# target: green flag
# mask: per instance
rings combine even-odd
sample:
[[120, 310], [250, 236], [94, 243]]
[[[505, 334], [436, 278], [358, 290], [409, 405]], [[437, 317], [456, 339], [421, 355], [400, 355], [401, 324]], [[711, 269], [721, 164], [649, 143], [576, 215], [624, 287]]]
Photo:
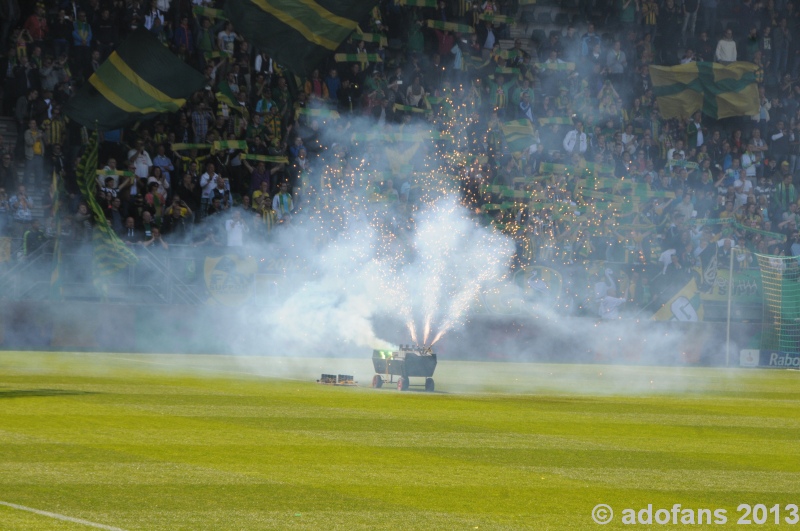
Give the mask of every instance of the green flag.
[[207, 7], [194, 5], [192, 9], [193, 14], [200, 16], [204, 16], [209, 18], [213, 20], [216, 19], [227, 20], [222, 9], [218, 9]]
[[229, 85], [226, 81], [221, 81], [218, 86], [218, 91], [215, 95], [218, 101], [227, 105], [230, 110], [237, 112], [246, 118], [249, 118], [249, 113], [246, 107], [240, 104], [236, 97], [233, 93]]
[[504, 122], [501, 126], [506, 142], [510, 152], [515, 153], [527, 151], [534, 142], [534, 130], [531, 122], [525, 119]]
[[665, 119], [678, 118], [690, 118], [697, 110], [712, 118], [717, 119], [738, 116], [751, 116], [759, 113], [759, 104], [758, 89], [755, 76], [756, 65], [744, 62], [737, 62], [726, 65], [708, 62], [692, 62], [670, 67], [650, 65], [649, 70], [653, 85], [653, 92], [657, 99], [661, 116]]
[[520, 74], [520, 70], [518, 68], [508, 67], [497, 67], [495, 70], [496, 75], [497, 74], [512, 75], [518, 75]]
[[227, 149], [242, 150], [247, 151], [248, 147], [247, 142], [243, 140], [223, 140], [219, 141], [214, 141], [211, 148], [215, 151], [218, 151]]
[[368, 14], [378, 2], [377, 0], [228, 0], [225, 4], [225, 13], [241, 35], [255, 46], [268, 51], [273, 59], [298, 75], [307, 73], [338, 48], [358, 27], [358, 21]]
[[573, 125], [573, 120], [568, 117], [544, 117], [537, 119], [541, 125]]
[[89, 142], [77, 168], [78, 184], [80, 190], [92, 213], [95, 223], [93, 234], [93, 270], [94, 284], [105, 292], [109, 276], [129, 266], [137, 263], [138, 258], [126, 245], [112, 229], [96, 197], [95, 191], [96, 183], [95, 177], [98, 158], [98, 135], [95, 131], [90, 137]]
[[692, 322], [703, 321], [704, 313], [703, 305], [695, 279], [691, 278], [683, 288], [677, 293], [652, 316], [652, 320], [659, 321], [685, 321]]
[[272, 156], [252, 154], [245, 154], [240, 156], [247, 160], [261, 161], [266, 162], [279, 163], [288, 164], [288, 158], [285, 156]]
[[553, 63], [536, 63], [537, 68], [541, 70], [566, 71], [572, 71], [576, 69], [576, 64], [572, 62], [555, 62]]
[[393, 106], [393, 110], [396, 112], [400, 112], [423, 113], [429, 113], [433, 111], [428, 108], [422, 108], [409, 105], [405, 105], [396, 103]]
[[468, 25], [451, 22], [446, 22], [438, 20], [434, 20], [428, 19], [426, 22], [427, 27], [444, 31], [450, 31], [458, 33], [476, 33], [473, 27]]
[[298, 108], [295, 114], [295, 117], [304, 116], [314, 117], [326, 119], [339, 119], [340, 117], [338, 111], [330, 109], [322, 108]]
[[173, 143], [170, 148], [176, 151], [196, 149], [200, 150], [211, 149], [214, 145], [205, 143], [201, 144], [183, 143]]
[[353, 54], [338, 53], [334, 55], [335, 62], [355, 62], [360, 63], [379, 62], [383, 61], [380, 55], [367, 53]]
[[396, 0], [397, 5], [413, 6], [420, 7], [427, 7], [436, 8], [438, 5], [438, 0]]
[[388, 41], [386, 36], [382, 34], [378, 33], [362, 33], [356, 32], [352, 34], [353, 41], [354, 40], [377, 43], [384, 47], [388, 46]]
[[549, 174], [556, 173], [560, 174], [567, 173], [571, 173], [575, 170], [570, 166], [552, 163], [541, 162], [539, 169], [540, 174]]
[[491, 22], [497, 24], [515, 24], [515, 17], [507, 15], [503, 15], [488, 13], [484, 13], [477, 16], [479, 20]]
[[65, 111], [70, 118], [90, 129], [112, 130], [162, 113], [175, 112], [183, 106], [189, 96], [205, 84], [204, 76], [172, 54], [154, 35], [143, 28], [130, 34], [89, 79], [67, 105]]

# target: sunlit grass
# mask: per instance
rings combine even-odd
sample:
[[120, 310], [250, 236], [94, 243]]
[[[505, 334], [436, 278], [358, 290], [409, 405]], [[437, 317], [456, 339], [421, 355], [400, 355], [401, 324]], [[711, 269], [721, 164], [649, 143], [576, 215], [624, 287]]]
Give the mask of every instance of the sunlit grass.
[[[739, 503], [787, 504], [800, 502], [800, 389], [797, 372], [675, 368], [441, 362], [436, 372], [437, 394], [314, 384], [322, 372], [355, 374], [365, 384], [371, 376], [370, 359], [304, 359], [20, 353], [0, 353], [0, 500], [125, 529], [594, 529], [590, 514], [595, 504], [606, 503], [618, 510], [627, 507], [719, 507], [727, 509], [732, 524]], [[82, 529], [86, 527], [0, 506], [0, 529]]]

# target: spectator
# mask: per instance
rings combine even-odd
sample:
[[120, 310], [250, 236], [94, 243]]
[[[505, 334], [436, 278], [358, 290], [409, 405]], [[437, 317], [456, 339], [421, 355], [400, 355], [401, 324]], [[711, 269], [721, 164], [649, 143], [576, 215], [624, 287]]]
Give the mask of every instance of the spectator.
[[150, 238], [142, 242], [142, 244], [146, 249], [151, 247], [156, 250], [169, 250], [169, 245], [162, 237], [160, 229], [156, 226], [152, 226]]
[[17, 175], [16, 170], [11, 153], [5, 151], [0, 160], [0, 188], [7, 190], [15, 190], [17, 186]]
[[244, 243], [244, 234], [249, 232], [249, 228], [242, 218], [242, 212], [238, 209], [234, 209], [231, 218], [226, 221], [227, 245], [229, 247], [242, 247]]
[[273, 198], [272, 209], [275, 213], [278, 220], [282, 220], [291, 214], [294, 208], [292, 196], [289, 192], [289, 184], [285, 181], [281, 183], [279, 193]]
[[736, 43], [733, 39], [733, 32], [730, 28], [725, 31], [723, 38], [718, 41], [715, 56], [715, 60], [720, 63], [725, 64], [729, 64], [737, 60], [737, 50]]
[[45, 146], [44, 135], [38, 127], [36, 119], [28, 121], [28, 129], [24, 132], [25, 155], [26, 162], [25, 169], [25, 175], [29, 184], [41, 184], [44, 178], [44, 162]]
[[26, 260], [30, 258], [46, 243], [46, 237], [44, 231], [41, 227], [41, 221], [35, 218], [31, 223], [29, 228], [25, 232], [23, 236], [23, 246], [22, 248], [23, 256]]
[[77, 18], [73, 24], [72, 38], [73, 42], [73, 49], [75, 56], [76, 67], [79, 72], [84, 72], [89, 65], [93, 43], [93, 34], [91, 26], [87, 20], [87, 16], [86, 11], [80, 9], [77, 14]]
[[140, 139], [135, 142], [135, 147], [127, 152], [127, 156], [128, 162], [132, 164], [134, 168], [134, 172], [136, 180], [146, 180], [150, 176], [153, 163], [149, 154], [145, 149], [145, 145], [143, 140]]
[[210, 162], [206, 165], [206, 172], [201, 175], [199, 183], [201, 189], [200, 218], [201, 220], [207, 215], [208, 209], [212, 199], [214, 190], [217, 186], [217, 180], [222, 177], [216, 173], [214, 164]]
[[168, 239], [174, 243], [186, 243], [191, 237], [192, 229], [191, 231], [193, 213], [185, 201], [182, 200], [180, 196], [176, 194], [173, 198], [172, 202], [165, 212], [163, 233]]
[[143, 241], [143, 234], [141, 230], [136, 228], [134, 217], [130, 216], [125, 219], [124, 228], [120, 237], [127, 245], [132, 245], [140, 243]]
[[588, 147], [588, 139], [586, 134], [583, 130], [583, 122], [579, 120], [575, 122], [575, 128], [564, 137], [563, 146], [564, 150], [568, 153], [576, 153], [585, 154]]

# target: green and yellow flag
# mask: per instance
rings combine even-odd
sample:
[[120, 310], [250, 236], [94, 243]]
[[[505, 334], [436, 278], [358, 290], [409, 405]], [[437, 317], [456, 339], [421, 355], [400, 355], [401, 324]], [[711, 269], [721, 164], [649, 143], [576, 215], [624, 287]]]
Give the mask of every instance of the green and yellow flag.
[[451, 31], [457, 33], [475, 33], [475, 29], [471, 26], [464, 24], [428, 19], [430, 20], [426, 20], [426, 26], [433, 29], [438, 29], [444, 31]]
[[222, 9], [218, 9], [202, 6], [195, 5], [192, 9], [193, 14], [200, 16], [204, 16], [214, 20], [218, 19], [223, 20], [227, 20]]
[[316, 118], [329, 119], [336, 120], [340, 118], [338, 111], [330, 109], [322, 108], [297, 108], [295, 115], [296, 120], [300, 116], [306, 116]]
[[218, 102], [225, 103], [231, 111], [237, 112], [249, 120], [249, 113], [246, 107], [240, 104], [236, 97], [233, 93], [228, 83], [223, 81], [218, 84], [218, 90], [215, 96], [217, 98]]
[[577, 65], [573, 62], [555, 62], [553, 63], [536, 63], [536, 67], [541, 70], [562, 71], [574, 71]]
[[378, 33], [361, 33], [358, 31], [352, 34], [353, 40], [363, 41], [367, 42], [378, 43], [384, 47], [388, 46], [388, 40], [386, 36], [382, 34]]
[[159, 114], [178, 111], [193, 92], [202, 88], [205, 83], [203, 75], [175, 56], [152, 34], [145, 29], [134, 31], [107, 59], [67, 105], [65, 111], [70, 118], [90, 129], [112, 130]]
[[89, 142], [77, 168], [78, 186], [93, 216], [95, 223], [93, 231], [93, 280], [95, 285], [105, 293], [108, 281], [108, 277], [130, 265], [138, 263], [138, 258], [126, 245], [112, 229], [96, 197], [95, 191], [96, 183], [95, 179], [98, 157], [98, 135], [95, 131], [90, 137]]
[[268, 51], [273, 59], [297, 74], [306, 74], [331, 53], [358, 28], [358, 22], [378, 4], [378, 0], [228, 0], [225, 4], [225, 13], [240, 34], [257, 47]]
[[379, 54], [365, 53], [348, 54], [342, 53], [338, 53], [334, 55], [335, 62], [355, 62], [360, 63], [379, 62], [383, 62], [382, 58]]
[[659, 321], [683, 321], [692, 322], [703, 321], [704, 313], [703, 305], [695, 279], [691, 278], [683, 288], [677, 293], [652, 316], [652, 320]]
[[657, 99], [661, 116], [665, 119], [691, 117], [697, 110], [714, 119], [758, 114], [759, 110], [758, 90], [755, 75], [756, 65], [745, 62], [737, 62], [726, 65], [708, 62], [692, 62], [670, 67], [650, 65], [649, 69], [654, 93]]
[[572, 118], [566, 117], [543, 117], [538, 119], [539, 123], [544, 126], [545, 125], [573, 125], [574, 123]]
[[273, 156], [253, 154], [244, 154], [240, 157], [249, 160], [267, 162], [281, 164], [288, 164], [288, 157], [284, 156]]
[[502, 15], [490, 13], [484, 13], [477, 16], [479, 20], [491, 22], [497, 24], [515, 24], [515, 17], [506, 15]]
[[436, 8], [438, 5], [438, 0], [396, 0], [397, 5], [409, 6], [424, 7]]
[[505, 139], [507, 145], [511, 153], [515, 153], [527, 151], [534, 142], [534, 129], [530, 121], [524, 119], [504, 122], [501, 126]]

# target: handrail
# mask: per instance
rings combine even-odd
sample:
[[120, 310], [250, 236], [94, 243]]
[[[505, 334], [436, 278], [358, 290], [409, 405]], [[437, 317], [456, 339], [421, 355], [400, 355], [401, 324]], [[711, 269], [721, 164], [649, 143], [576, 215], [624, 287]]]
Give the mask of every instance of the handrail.
[[[181, 301], [187, 304], [201, 304], [204, 300], [197, 296], [193, 289], [185, 284], [171, 269], [168, 265], [163, 263], [150, 249], [143, 247], [140, 250], [147, 260], [150, 265], [154, 265], [159, 272], [166, 275], [170, 280], [171, 294], [177, 294]], [[173, 302], [174, 297], [169, 297], [168, 301]]]
[[[19, 276], [32, 267], [42, 263], [47, 256], [52, 260], [52, 251], [46, 242], [23, 259], [9, 261], [12, 265], [9, 270], [0, 273], [0, 298], [7, 298], [6, 294], [11, 293], [15, 293], [15, 299], [29, 290], [19, 291], [24, 287]], [[14, 241], [20, 239], [12, 239], [12, 245]]]

